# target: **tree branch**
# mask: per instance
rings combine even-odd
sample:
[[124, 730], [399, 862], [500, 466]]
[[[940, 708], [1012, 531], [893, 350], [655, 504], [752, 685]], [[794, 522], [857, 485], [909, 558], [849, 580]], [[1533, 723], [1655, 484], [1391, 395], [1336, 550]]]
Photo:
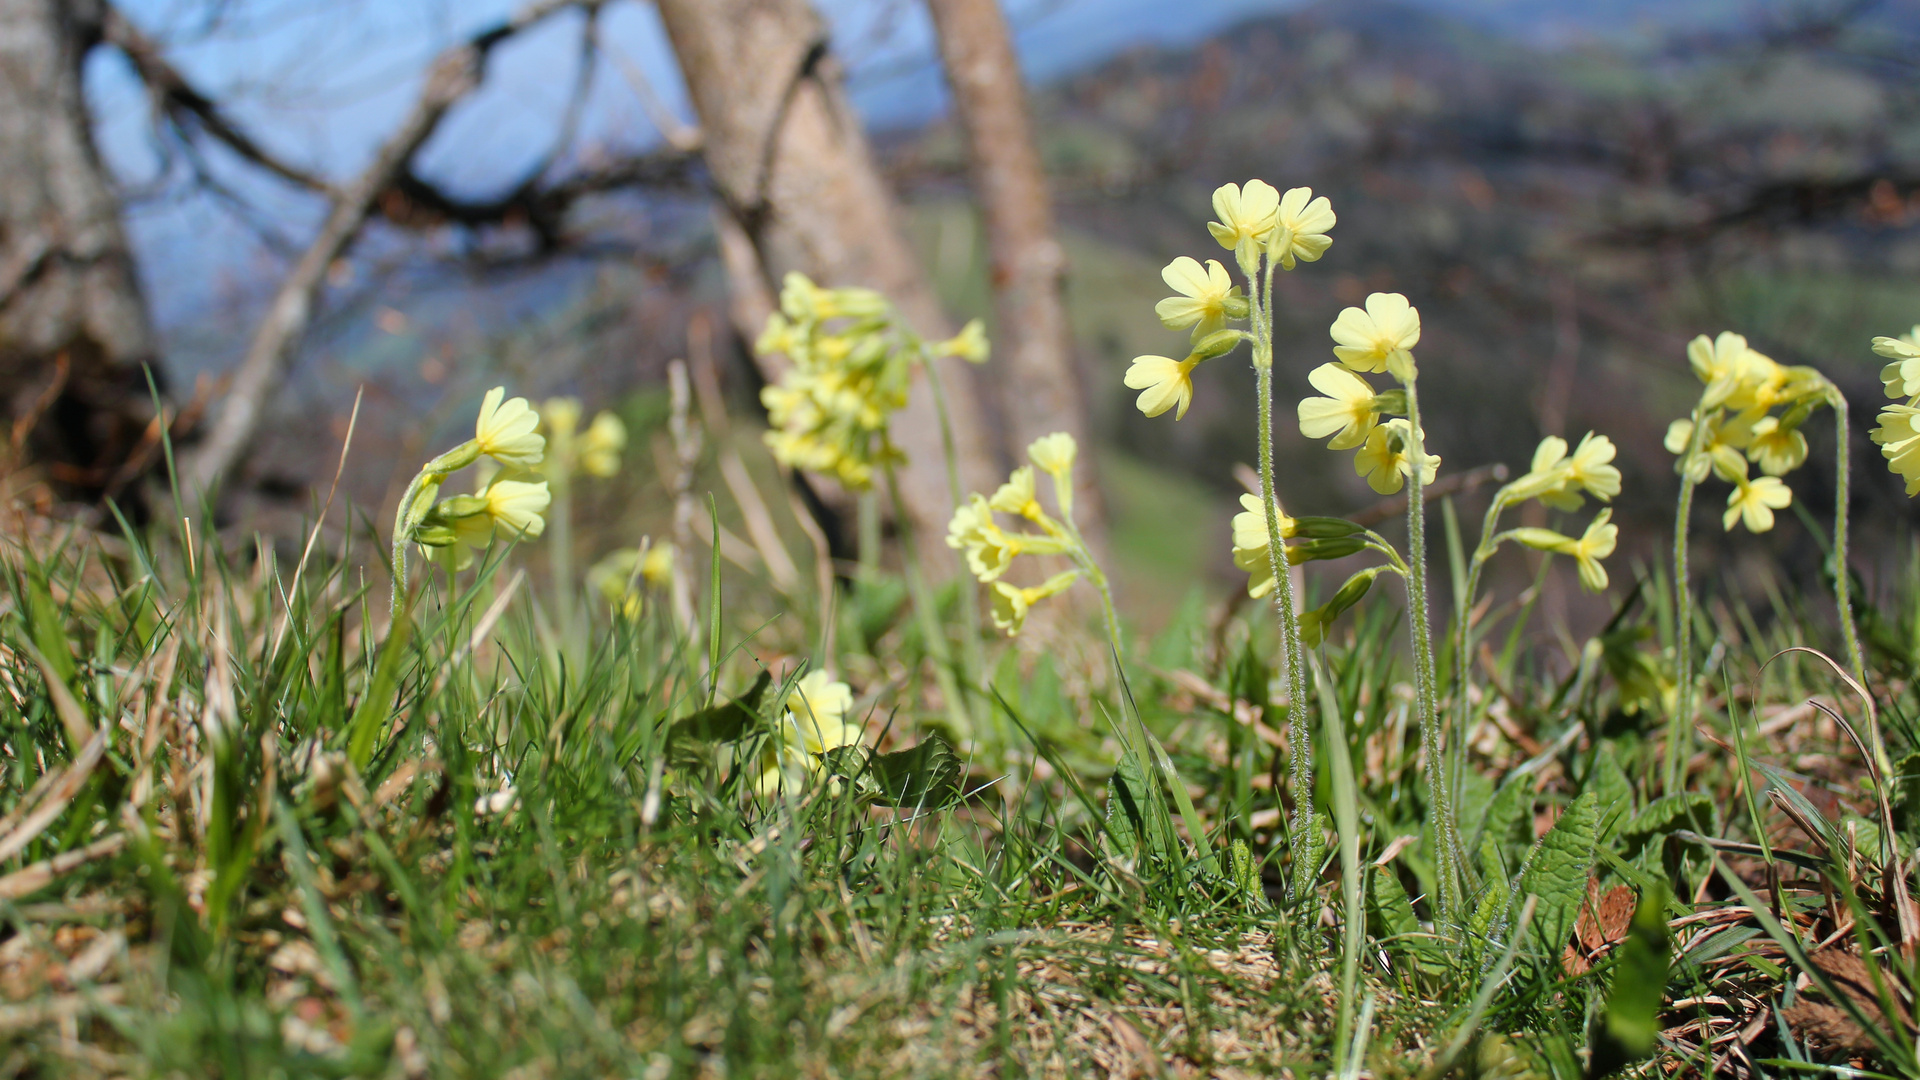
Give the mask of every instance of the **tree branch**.
[[499, 43], [565, 9], [598, 6], [599, 0], [538, 0], [506, 21], [446, 51], [434, 61], [412, 111], [378, 151], [370, 164], [348, 185], [331, 191], [329, 212], [316, 237], [279, 288], [252, 340], [206, 438], [184, 463], [183, 475], [191, 487], [205, 491], [230, 468], [254, 437], [268, 394], [279, 381], [287, 358], [307, 328], [328, 268], [357, 237], [381, 196], [407, 169], [411, 158], [432, 135], [450, 108], [480, 84], [488, 54]]

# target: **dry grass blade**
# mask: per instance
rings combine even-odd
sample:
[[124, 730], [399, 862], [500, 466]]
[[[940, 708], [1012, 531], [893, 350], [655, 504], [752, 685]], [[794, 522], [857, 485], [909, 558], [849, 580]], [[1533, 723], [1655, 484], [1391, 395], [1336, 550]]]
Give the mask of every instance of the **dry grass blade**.
[[91, 843], [86, 846], [34, 864], [0, 878], [0, 900], [13, 900], [30, 895], [45, 887], [60, 876], [94, 860], [115, 854], [125, 846], [126, 834], [116, 834]]
[[104, 1005], [116, 1005], [124, 1001], [124, 991], [119, 987], [104, 987], [85, 994], [64, 995], [40, 1002], [18, 1005], [0, 1006], [0, 1034], [11, 1034], [57, 1022], [70, 1022], [90, 1013]]
[[79, 755], [68, 767], [35, 808], [21, 819], [18, 825], [0, 839], [0, 862], [11, 858], [22, 850], [56, 819], [79, 790], [103, 756], [107, 744], [108, 730], [102, 727], [84, 745]]

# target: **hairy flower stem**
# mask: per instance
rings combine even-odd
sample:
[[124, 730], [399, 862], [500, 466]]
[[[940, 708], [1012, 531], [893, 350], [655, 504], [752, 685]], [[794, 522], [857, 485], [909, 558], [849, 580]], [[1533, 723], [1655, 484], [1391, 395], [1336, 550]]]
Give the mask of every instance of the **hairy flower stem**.
[[1285, 656], [1288, 703], [1288, 745], [1295, 814], [1288, 834], [1296, 881], [1306, 880], [1300, 869], [1309, 860], [1318, 862], [1309, 835], [1314, 826], [1312, 742], [1305, 715], [1307, 706], [1304, 653], [1296, 619], [1296, 605], [1278, 516], [1279, 509], [1274, 480], [1272, 398], [1273, 332], [1271, 315], [1273, 266], [1268, 262], [1252, 301], [1253, 363], [1256, 372], [1259, 434], [1259, 463], [1270, 564], [1275, 580], [1275, 605]]
[[1453, 656], [1454, 668], [1453, 691], [1455, 704], [1453, 729], [1457, 740], [1464, 742], [1468, 736], [1474, 708], [1469, 692], [1472, 682], [1471, 652], [1474, 642], [1472, 627], [1473, 610], [1484, 566], [1498, 548], [1502, 534], [1497, 533], [1498, 519], [1507, 507], [1506, 488], [1494, 495], [1485, 516], [1479, 544], [1471, 558], [1462, 594], [1455, 602], [1456, 617], [1453, 629]]
[[1865, 687], [1864, 659], [1851, 607], [1851, 581], [1849, 563], [1850, 465], [1850, 420], [1848, 403], [1837, 387], [1829, 387], [1829, 403], [1835, 414], [1836, 430], [1836, 506], [1833, 538], [1834, 592], [1837, 612], [1847, 656], [1848, 670]]
[[[940, 428], [952, 509], [957, 511], [966, 499], [959, 469], [955, 439], [942, 380], [933, 357], [923, 343], [920, 347], [923, 363]], [[974, 680], [979, 679], [984, 669], [980, 616], [978, 608], [978, 588], [971, 575], [962, 573], [961, 580], [963, 600], [961, 607], [964, 638], [962, 658], [969, 691], [974, 689]]]
[[1663, 774], [1663, 791], [1668, 794], [1676, 793], [1680, 787], [1682, 763], [1687, 759], [1682, 749], [1690, 744], [1694, 684], [1691, 653], [1692, 603], [1688, 562], [1690, 525], [1694, 492], [1698, 482], [1695, 461], [1700, 456], [1706, 431], [1705, 410], [1696, 407], [1693, 414], [1693, 428], [1687, 451], [1681, 462], [1681, 485], [1677, 503], [1674, 543], [1674, 572], [1676, 705], [1670, 718]]
[[885, 468], [888, 493], [894, 507], [909, 592], [928, 652], [933, 662], [936, 682], [945, 701], [948, 719], [958, 737], [971, 740], [975, 733], [959, 682], [955, 677], [945, 634], [939, 623], [935, 602], [922, 573], [910, 516], [899, 487], [896, 470], [889, 460]]
[[390, 596], [390, 618], [397, 623], [404, 611], [407, 593], [407, 542], [415, 524], [413, 509], [423, 487], [430, 478], [430, 474], [423, 470], [413, 478], [405, 490], [398, 506], [392, 538], [391, 561], [392, 588]]
[[1411, 639], [1415, 658], [1416, 706], [1419, 711], [1436, 846], [1435, 866], [1439, 889], [1439, 922], [1449, 927], [1459, 925], [1460, 895], [1460, 846], [1452, 804], [1450, 759], [1438, 714], [1436, 677], [1429, 618], [1424, 518], [1423, 473], [1426, 457], [1417, 393], [1417, 375], [1411, 373], [1405, 382], [1409, 427], [1408, 457], [1412, 465], [1408, 482], [1408, 589]]

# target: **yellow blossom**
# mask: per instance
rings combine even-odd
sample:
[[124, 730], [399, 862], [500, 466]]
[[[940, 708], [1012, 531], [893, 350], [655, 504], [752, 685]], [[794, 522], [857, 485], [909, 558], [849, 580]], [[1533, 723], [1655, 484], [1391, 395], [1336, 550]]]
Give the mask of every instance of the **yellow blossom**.
[[1024, 588], [1001, 581], [994, 584], [991, 613], [994, 623], [1011, 637], [1019, 633], [1032, 606], [1042, 600], [1065, 591], [1081, 575], [1079, 570], [1068, 570], [1052, 576], [1038, 586]]
[[1601, 511], [1589, 524], [1581, 537], [1575, 539], [1545, 528], [1525, 527], [1516, 529], [1507, 534], [1517, 541], [1535, 549], [1570, 556], [1575, 559], [1583, 588], [1596, 593], [1605, 590], [1609, 580], [1606, 570], [1600, 561], [1611, 555], [1616, 549], [1619, 529], [1610, 522], [1611, 508]]
[[1034, 470], [1032, 466], [1022, 466], [1014, 471], [989, 500], [989, 506], [994, 510], [1024, 517], [1037, 522], [1044, 520], [1045, 515], [1037, 500]]
[[1912, 496], [1920, 492], [1920, 409], [1912, 405], [1887, 405], [1878, 416], [1878, 425], [1871, 434], [1872, 441], [1881, 446], [1883, 455], [1888, 460], [1890, 469], [1906, 481], [1906, 494]]
[[674, 571], [676, 551], [675, 545], [670, 542], [663, 542], [649, 546], [640, 563], [640, 574], [642, 579], [648, 586], [657, 588], [665, 585], [671, 581]]
[[581, 469], [591, 475], [604, 478], [618, 474], [622, 453], [627, 443], [627, 432], [621, 420], [611, 412], [603, 411], [596, 415], [578, 441], [576, 448]]
[[496, 480], [486, 490], [484, 515], [509, 538], [534, 538], [543, 534], [545, 523], [543, 514], [551, 502], [547, 481], [527, 482], [511, 480]]
[[1797, 426], [1784, 425], [1779, 417], [1767, 416], [1755, 422], [1751, 429], [1752, 436], [1748, 444], [1747, 452], [1749, 459], [1760, 465], [1762, 471], [1771, 476], [1782, 476], [1803, 465], [1808, 455], [1808, 442]]
[[1072, 472], [1077, 453], [1077, 443], [1069, 433], [1058, 432], [1038, 438], [1028, 447], [1028, 455], [1032, 463], [1062, 483]]
[[1179, 256], [1161, 271], [1164, 282], [1179, 295], [1163, 299], [1156, 304], [1156, 312], [1163, 326], [1175, 330], [1191, 328], [1196, 339], [1223, 329], [1230, 318], [1245, 318], [1248, 308], [1246, 300], [1240, 296], [1228, 273], [1218, 260], [1208, 260], [1205, 267], [1191, 257]]
[[777, 792], [790, 773], [796, 781], [823, 766], [820, 756], [839, 748], [858, 744], [863, 728], [845, 716], [854, 703], [850, 688], [822, 671], [813, 671], [802, 677], [789, 695], [786, 714], [763, 753], [754, 788], [764, 796]]
[[1339, 364], [1329, 363], [1314, 369], [1308, 376], [1310, 384], [1327, 396], [1305, 398], [1297, 405], [1301, 432], [1310, 439], [1332, 438], [1328, 445], [1331, 450], [1345, 450], [1363, 445], [1377, 423], [1376, 393], [1370, 384]]
[[[1232, 554], [1234, 565], [1249, 574], [1248, 593], [1251, 598], [1261, 598], [1270, 593], [1275, 586], [1266, 519], [1259, 496], [1246, 492], [1239, 497], [1243, 510], [1232, 518]], [[1277, 522], [1283, 542], [1295, 534], [1296, 522], [1283, 512], [1278, 512]]]
[[[1409, 445], [1412, 428], [1406, 419], [1396, 418], [1374, 428], [1363, 447], [1356, 453], [1355, 464], [1356, 472], [1367, 478], [1369, 484], [1378, 494], [1392, 494], [1400, 491], [1406, 478], [1413, 474]], [[1432, 483], [1441, 460], [1437, 455], [1428, 454], [1422, 468], [1421, 481], [1423, 485]]]
[[982, 320], [976, 318], [968, 322], [956, 336], [935, 346], [934, 350], [938, 355], [958, 357], [971, 363], [983, 363], [990, 358], [991, 349]]
[[1414, 371], [1411, 350], [1419, 341], [1421, 332], [1418, 312], [1401, 293], [1373, 293], [1366, 299], [1365, 308], [1351, 307], [1344, 309], [1330, 328], [1331, 337], [1337, 344], [1333, 351], [1338, 359], [1348, 367], [1359, 372], [1389, 372], [1402, 382], [1408, 381]]
[[1887, 396], [1894, 398], [1911, 398], [1920, 395], [1920, 324], [1908, 334], [1901, 337], [1876, 337], [1871, 341], [1874, 353], [1893, 361], [1883, 367], [1881, 374]]
[[495, 387], [485, 395], [476, 423], [475, 444], [480, 452], [511, 468], [529, 469], [539, 465], [544, 452], [545, 440], [536, 432], [540, 419], [523, 396], [504, 400], [504, 387]]
[[1212, 203], [1218, 221], [1208, 223], [1209, 232], [1225, 249], [1235, 252], [1238, 262], [1250, 271], [1256, 263], [1258, 247], [1266, 242], [1268, 235], [1276, 226], [1280, 200], [1279, 191], [1263, 181], [1254, 178], [1243, 187], [1233, 183], [1224, 184], [1213, 192]]
[[1544, 504], [1568, 511], [1578, 510], [1583, 504], [1583, 491], [1606, 503], [1621, 491], [1621, 478], [1618, 468], [1612, 465], [1617, 449], [1608, 437], [1589, 432], [1570, 456], [1564, 440], [1551, 436], [1543, 440], [1537, 449], [1529, 472], [1512, 489], [1515, 499], [1537, 498]]
[[1792, 492], [1781, 480], [1773, 476], [1763, 476], [1752, 480], [1741, 477], [1736, 482], [1735, 490], [1729, 494], [1728, 507], [1723, 518], [1723, 528], [1730, 532], [1736, 521], [1743, 521], [1749, 532], [1758, 533], [1769, 531], [1774, 525], [1774, 510], [1784, 508], [1791, 504]]
[[1712, 339], [1700, 334], [1690, 342], [1687, 350], [1689, 362], [1696, 376], [1705, 386], [1701, 401], [1702, 408], [1713, 409], [1729, 402], [1757, 375], [1763, 374], [1763, 366], [1754, 359], [1759, 355], [1751, 350], [1744, 336], [1728, 331]]
[[1124, 379], [1126, 387], [1143, 391], [1137, 400], [1137, 406], [1147, 417], [1156, 417], [1171, 409], [1175, 410], [1176, 421], [1184, 417], [1193, 398], [1192, 370], [1201, 361], [1197, 354], [1179, 362], [1163, 356], [1146, 355], [1135, 358]]
[[1295, 268], [1296, 261], [1316, 262], [1330, 246], [1332, 240], [1325, 234], [1336, 224], [1336, 217], [1326, 196], [1314, 198], [1309, 187], [1299, 187], [1288, 190], [1281, 198], [1277, 209], [1275, 226], [1268, 236], [1268, 258], [1290, 271]]
[[[980, 581], [987, 583], [997, 580], [1020, 554], [1060, 554], [1066, 550], [1066, 542], [1054, 536], [1006, 531], [994, 521], [992, 504], [976, 492], [967, 503], [956, 509], [950, 521], [946, 545], [957, 550], [965, 550], [969, 568]], [[1032, 471], [1023, 469], [1030, 485]]]

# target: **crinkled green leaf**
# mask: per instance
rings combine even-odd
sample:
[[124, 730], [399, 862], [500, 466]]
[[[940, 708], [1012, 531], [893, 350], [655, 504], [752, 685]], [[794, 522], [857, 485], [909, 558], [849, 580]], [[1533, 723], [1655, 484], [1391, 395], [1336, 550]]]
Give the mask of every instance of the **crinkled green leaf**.
[[753, 685], [744, 695], [693, 713], [674, 722], [668, 733], [668, 741], [722, 742], [738, 740], [757, 727], [764, 718], [764, 708], [772, 678], [770, 672], [762, 670]]
[[1533, 806], [1533, 779], [1529, 776], [1515, 776], [1501, 786], [1480, 820], [1481, 824], [1476, 837], [1475, 846], [1483, 875], [1489, 878], [1506, 878], [1512, 869], [1503, 856], [1502, 846], [1509, 841], [1513, 828]]
[[925, 809], [944, 806], [959, 793], [964, 767], [951, 748], [939, 735], [929, 735], [913, 748], [872, 756], [871, 774], [878, 788], [880, 801], [899, 807]]
[[1619, 832], [1621, 826], [1632, 819], [1635, 811], [1632, 785], [1620, 766], [1613, 742], [1602, 742], [1583, 790], [1592, 791], [1596, 796], [1600, 827], [1598, 840], [1603, 843]]
[[1677, 829], [1687, 829], [1705, 835], [1718, 835], [1715, 810], [1712, 797], [1700, 792], [1682, 792], [1667, 795], [1653, 801], [1621, 827], [1619, 834], [1625, 838], [1644, 837]]
[[1597, 796], [1590, 792], [1575, 799], [1536, 846], [1521, 873], [1514, 901], [1516, 906], [1529, 896], [1539, 898], [1529, 933], [1529, 951], [1553, 964], [1571, 937], [1591, 869], [1597, 821]]

